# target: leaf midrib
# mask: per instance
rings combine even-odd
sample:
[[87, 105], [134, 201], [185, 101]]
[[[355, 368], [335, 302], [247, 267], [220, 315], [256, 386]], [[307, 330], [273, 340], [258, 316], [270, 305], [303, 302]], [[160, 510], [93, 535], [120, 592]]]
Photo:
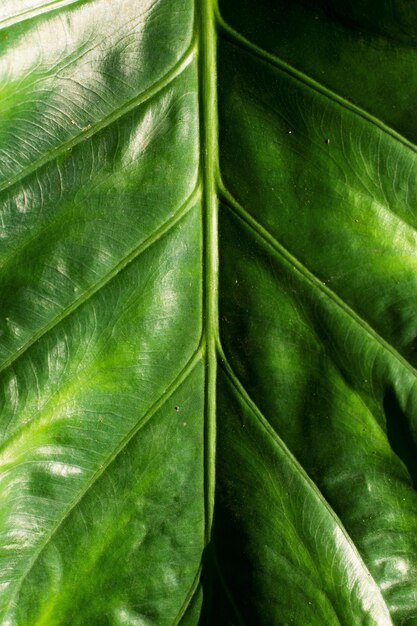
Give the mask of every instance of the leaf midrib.
[[203, 188], [204, 257], [203, 282], [203, 335], [206, 347], [205, 421], [204, 469], [205, 515], [205, 534], [206, 546], [210, 542], [214, 511], [215, 489], [216, 425], [216, 382], [217, 365], [216, 342], [219, 335], [218, 326], [218, 197], [217, 190], [218, 144], [217, 91], [217, 35], [215, 19], [214, 0], [195, 0], [195, 6], [197, 14], [200, 46], [199, 53], [199, 93], [200, 115], [200, 160]]

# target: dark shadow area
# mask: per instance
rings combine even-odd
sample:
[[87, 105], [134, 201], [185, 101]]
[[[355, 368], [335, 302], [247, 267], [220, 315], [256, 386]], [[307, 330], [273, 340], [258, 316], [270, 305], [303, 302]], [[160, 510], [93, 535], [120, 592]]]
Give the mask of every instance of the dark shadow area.
[[396, 455], [402, 460], [407, 469], [415, 489], [417, 486], [417, 450], [413, 438], [412, 432], [406, 416], [400, 406], [394, 391], [391, 388], [386, 394], [383, 405], [386, 418], [387, 435], [391, 446]]
[[[231, 590], [228, 589], [224, 574], [220, 570], [219, 556], [216, 555], [216, 550], [213, 542], [206, 547], [203, 559], [203, 574], [202, 578], [203, 594], [203, 601], [200, 619], [197, 626], [242, 626], [243, 622], [241, 617], [238, 613], [231, 594]], [[236, 564], [236, 577], [239, 578], [242, 574], [243, 569]], [[228, 559], [227, 548], [224, 554], [220, 545], [220, 553]], [[215, 529], [213, 529], [213, 538], [215, 535]], [[229, 543], [227, 537], [225, 542]]]
[[403, 355], [408, 362], [414, 367], [416, 368], [417, 366], [417, 338], [415, 338], [405, 346], [401, 351], [402, 357]]

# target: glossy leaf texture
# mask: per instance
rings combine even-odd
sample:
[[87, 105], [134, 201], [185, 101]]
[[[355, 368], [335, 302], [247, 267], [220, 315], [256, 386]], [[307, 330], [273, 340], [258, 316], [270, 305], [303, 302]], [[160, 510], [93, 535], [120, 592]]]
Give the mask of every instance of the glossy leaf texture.
[[417, 11], [407, 0], [219, 0], [219, 6], [210, 0], [10, 0], [0, 8], [0, 622], [1, 626], [234, 626], [417, 625], [417, 356], [417, 174], [415, 97], [417, 88]]

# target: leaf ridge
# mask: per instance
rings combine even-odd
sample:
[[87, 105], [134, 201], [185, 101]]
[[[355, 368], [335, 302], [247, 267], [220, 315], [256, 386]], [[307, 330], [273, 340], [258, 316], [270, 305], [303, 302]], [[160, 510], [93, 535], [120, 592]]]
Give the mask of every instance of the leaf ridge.
[[132, 439], [139, 431], [169, 399], [192, 372], [203, 355], [204, 347], [200, 344], [185, 366], [177, 376], [168, 386], [165, 391], [151, 408], [145, 413], [125, 436], [104, 462], [99, 467], [93, 474], [82, 490], [65, 508], [62, 514], [57, 520], [34, 553], [21, 577], [19, 582], [11, 597], [3, 615], [7, 616], [25, 580], [33, 568], [42, 553], [59, 529], [75, 508], [79, 505], [82, 500], [97, 481], [108, 469], [126, 447]]
[[217, 367], [215, 343], [218, 334], [218, 202], [216, 181], [218, 164], [217, 76], [216, 57], [217, 43], [214, 12], [211, 0], [204, 0], [195, 4], [199, 21], [200, 42], [199, 59], [199, 76], [200, 134], [201, 138], [200, 161], [202, 177], [204, 245], [203, 302], [203, 332], [206, 345], [207, 373], [205, 387], [205, 491], [206, 543], [209, 544], [214, 510], [215, 488], [216, 420], [216, 379]]
[[404, 367], [417, 379], [417, 370], [386, 340], [355, 311], [335, 292], [328, 287], [314, 274], [305, 266], [255, 219], [247, 210], [243, 208], [221, 181], [219, 184], [219, 190], [220, 196], [230, 211], [247, 224], [250, 229], [279, 256], [292, 266], [302, 277], [315, 287], [319, 289], [352, 319], [387, 351]]
[[138, 106], [143, 104], [159, 93], [177, 78], [191, 63], [195, 57], [197, 48], [195, 38], [193, 38], [192, 42], [183, 55], [167, 73], [159, 79], [150, 87], [123, 104], [108, 115], [77, 135], [48, 152], [25, 167], [17, 174], [8, 178], [8, 180], [0, 184], [0, 194], [4, 191], [57, 158], [67, 151], [74, 147], [84, 140], [89, 139], [100, 131], [110, 126], [124, 115]]
[[31, 337], [27, 342], [0, 365], [0, 374], [9, 367], [29, 349], [33, 344], [50, 331], [106, 285], [114, 278], [128, 265], [139, 257], [145, 251], [169, 232], [178, 222], [182, 220], [193, 207], [200, 197], [201, 189], [201, 183], [198, 181], [194, 189], [189, 196], [174, 215], [167, 220], [144, 241], [142, 242], [114, 266], [114, 268], [89, 288], [56, 316], [47, 324], [42, 327], [35, 333]]
[[257, 57], [263, 61], [279, 69], [320, 94], [332, 100], [344, 108], [356, 114], [374, 125], [387, 134], [388, 134], [414, 152], [417, 152], [417, 146], [412, 142], [374, 115], [323, 85], [300, 70], [291, 65], [277, 56], [265, 50], [243, 36], [225, 21], [218, 11], [216, 11], [216, 18], [219, 31], [227, 41]]

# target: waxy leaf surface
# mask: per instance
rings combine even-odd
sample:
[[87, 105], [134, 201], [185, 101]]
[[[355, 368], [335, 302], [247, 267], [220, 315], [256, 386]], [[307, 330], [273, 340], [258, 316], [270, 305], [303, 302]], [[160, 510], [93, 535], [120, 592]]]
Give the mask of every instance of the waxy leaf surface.
[[417, 234], [417, 117], [417, 11], [405, 0], [219, 0], [219, 7], [211, 0], [10, 0], [0, 8], [0, 626], [288, 626], [417, 625]]

